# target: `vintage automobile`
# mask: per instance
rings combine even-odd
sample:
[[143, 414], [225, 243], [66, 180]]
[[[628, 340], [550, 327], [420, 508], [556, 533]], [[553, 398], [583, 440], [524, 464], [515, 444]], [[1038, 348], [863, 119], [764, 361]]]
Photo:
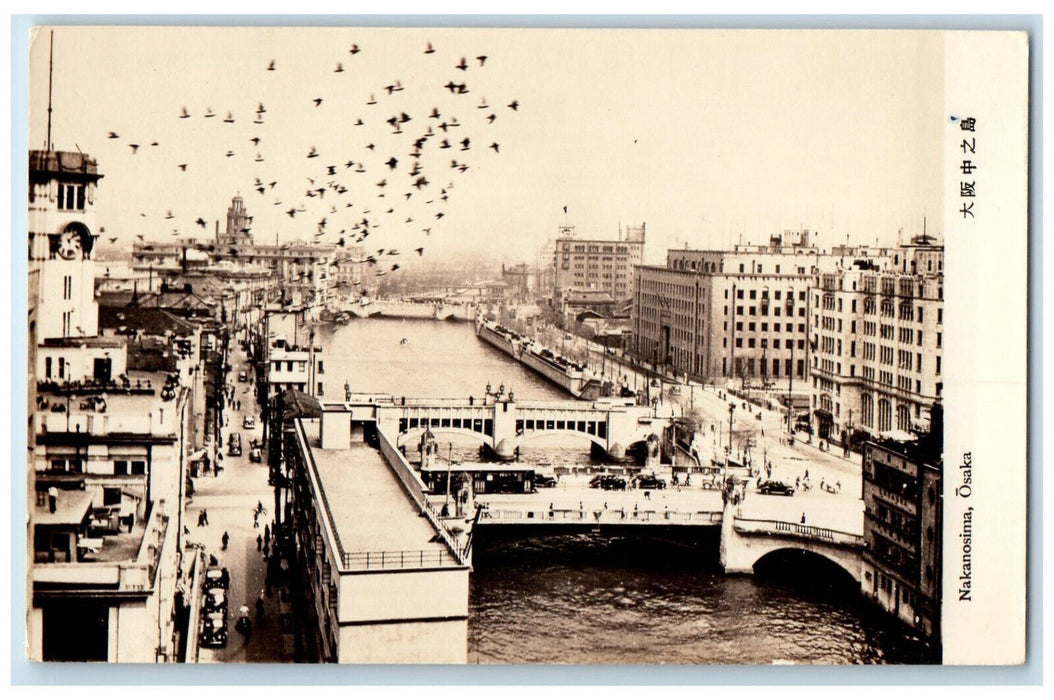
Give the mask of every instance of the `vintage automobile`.
[[255, 421], [254, 417], [250, 415], [246, 415], [243, 420], [243, 429], [250, 430], [255, 428]]
[[600, 481], [600, 488], [604, 490], [626, 490], [627, 482], [625, 478], [613, 475], [607, 475]]
[[236, 433], [232, 433], [229, 437], [228, 442], [228, 456], [242, 456], [242, 444], [240, 434]]
[[536, 473], [533, 482], [536, 487], [543, 488], [554, 488], [557, 484], [557, 479], [553, 476], [546, 474]]
[[635, 478], [636, 488], [650, 490], [661, 490], [666, 488], [667, 484], [666, 480], [653, 473], [651, 474], [641, 474]]
[[778, 480], [767, 480], [761, 482], [757, 488], [757, 492], [763, 494], [779, 494], [787, 496], [793, 496], [795, 491], [795, 487]]
[[203, 588], [206, 590], [217, 589], [228, 589], [230, 584], [230, 577], [227, 568], [211, 567], [205, 571]]
[[249, 381], [247, 371], [243, 370], [238, 372], [238, 381], [243, 383]]
[[256, 463], [262, 463], [263, 459], [261, 450], [257, 445], [251, 448], [249, 457], [251, 462]]
[[226, 612], [228, 608], [228, 597], [226, 588], [216, 587], [207, 589], [205, 591], [203, 606], [205, 613], [218, 612]]
[[227, 625], [227, 617], [226, 610], [219, 612], [211, 612], [204, 615], [200, 639], [201, 646], [208, 647], [225, 647], [227, 643], [228, 632]]

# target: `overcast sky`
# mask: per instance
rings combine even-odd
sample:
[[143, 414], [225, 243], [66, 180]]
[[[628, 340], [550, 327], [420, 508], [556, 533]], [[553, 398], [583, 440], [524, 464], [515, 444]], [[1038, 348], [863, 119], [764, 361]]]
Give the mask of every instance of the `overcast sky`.
[[[369, 220], [368, 248], [425, 249], [407, 265], [476, 250], [512, 261], [535, 261], [538, 249], [566, 221], [583, 236], [615, 237], [620, 226], [647, 224], [649, 262], [662, 260], [668, 246], [719, 247], [738, 241], [767, 241], [769, 234], [802, 226], [820, 232], [820, 243], [895, 241], [899, 227], [909, 236], [920, 232], [925, 214], [931, 234], [942, 231], [943, 44], [939, 33], [883, 31], [565, 30], [118, 28], [59, 27], [54, 30], [53, 147], [90, 153], [104, 174], [97, 201], [99, 225], [126, 246], [140, 233], [149, 241], [211, 235], [236, 192], [246, 200], [256, 240], [356, 240], [355, 223]], [[30, 148], [45, 147], [49, 31], [40, 31], [31, 47]], [[414, 142], [430, 128], [433, 133], [420, 148], [419, 172], [412, 175]], [[396, 134], [386, 119], [407, 117]], [[311, 187], [326, 189], [322, 198], [305, 196]], [[459, 94], [443, 86], [452, 81], [468, 90]]]

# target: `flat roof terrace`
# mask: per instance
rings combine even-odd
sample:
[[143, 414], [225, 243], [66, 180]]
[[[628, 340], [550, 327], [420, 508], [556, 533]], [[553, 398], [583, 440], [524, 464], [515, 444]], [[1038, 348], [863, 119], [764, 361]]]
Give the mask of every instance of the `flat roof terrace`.
[[415, 568], [459, 565], [454, 555], [441, 540], [437, 540], [435, 530], [403, 488], [392, 468], [387, 465], [380, 451], [365, 444], [351, 444], [347, 449], [324, 449], [320, 448], [318, 423], [304, 421], [303, 425], [317, 473], [322, 499], [328, 503], [331, 523], [343, 552], [344, 569]]

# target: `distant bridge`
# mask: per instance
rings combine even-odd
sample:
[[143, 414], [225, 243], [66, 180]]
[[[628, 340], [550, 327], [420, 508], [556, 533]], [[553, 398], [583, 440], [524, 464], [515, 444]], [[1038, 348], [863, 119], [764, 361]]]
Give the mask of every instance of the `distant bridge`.
[[328, 410], [350, 410], [357, 418], [371, 419], [401, 446], [415, 446], [426, 431], [435, 434], [457, 434], [471, 437], [490, 448], [501, 457], [512, 457], [518, 447], [526, 449], [530, 440], [547, 435], [563, 435], [588, 440], [614, 459], [623, 460], [633, 444], [650, 442], [656, 445], [668, 423], [667, 419], [653, 416], [649, 407], [623, 405], [615, 403], [570, 401], [561, 402], [517, 401], [492, 396], [460, 399], [421, 399], [380, 395], [352, 395], [346, 403], [324, 403]]
[[472, 321], [477, 313], [477, 305], [469, 303], [441, 302], [418, 302], [403, 300], [376, 300], [366, 304], [352, 304], [343, 310], [352, 315], [359, 318], [381, 317], [462, 321]]

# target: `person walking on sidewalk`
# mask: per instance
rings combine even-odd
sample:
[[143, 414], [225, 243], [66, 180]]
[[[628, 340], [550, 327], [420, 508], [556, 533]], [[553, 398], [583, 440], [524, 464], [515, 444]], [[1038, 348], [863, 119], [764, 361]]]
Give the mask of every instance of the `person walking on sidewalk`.
[[256, 540], [257, 546], [257, 550], [260, 551], [262, 550], [263, 540], [262, 536], [258, 534]]

